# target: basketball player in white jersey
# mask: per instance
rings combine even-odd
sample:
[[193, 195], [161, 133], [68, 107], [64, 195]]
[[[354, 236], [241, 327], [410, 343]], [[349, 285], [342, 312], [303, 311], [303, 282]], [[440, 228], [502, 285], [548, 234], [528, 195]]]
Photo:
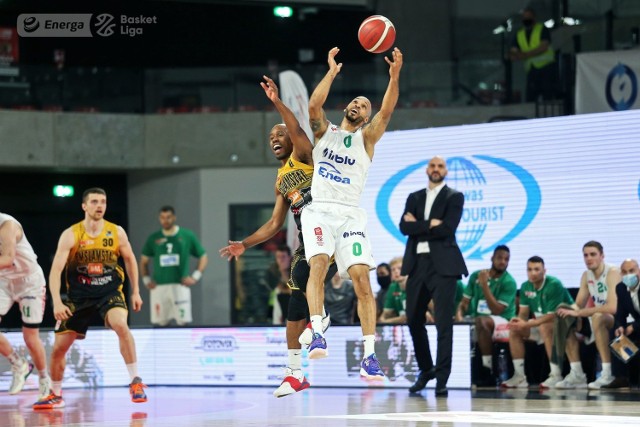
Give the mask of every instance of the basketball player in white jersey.
[[393, 60], [384, 57], [389, 66], [389, 82], [379, 112], [371, 119], [371, 102], [363, 96], [356, 97], [348, 104], [340, 126], [336, 126], [327, 120], [323, 107], [334, 79], [343, 66], [334, 60], [340, 49], [336, 47], [329, 51], [328, 58], [329, 70], [311, 95], [309, 103], [310, 122], [315, 138], [313, 153], [314, 171], [311, 192], [313, 201], [302, 213], [302, 227], [306, 254], [310, 267], [307, 296], [313, 333], [313, 340], [309, 348], [309, 357], [313, 359], [326, 357], [328, 352], [322, 326], [322, 313], [324, 297], [323, 282], [329, 266], [330, 257], [334, 255], [339, 272], [344, 277], [348, 274], [353, 282], [358, 301], [358, 312], [363, 334], [364, 350], [360, 373], [366, 379], [383, 379], [384, 375], [375, 356], [376, 305], [369, 278], [369, 271], [376, 268], [366, 230], [367, 214], [359, 205], [374, 152], [374, 147], [387, 128], [399, 96], [399, 75], [403, 62], [402, 53], [396, 47], [392, 53]]
[[[0, 212], [0, 318], [5, 315], [16, 301], [19, 305], [23, 324], [22, 329], [24, 340], [37, 370], [39, 375], [39, 384], [40, 396], [46, 394], [51, 383], [47, 373], [46, 356], [43, 344], [39, 336], [39, 327], [43, 319], [46, 296], [46, 281], [42, 270], [37, 262], [37, 258], [19, 222], [9, 215]], [[16, 353], [4, 335], [0, 335], [0, 353], [8, 359], [11, 365], [13, 379], [8, 394], [18, 394], [24, 386], [26, 379], [35, 367], [22, 356]]]
[[[589, 321], [602, 364], [601, 376], [595, 381], [588, 384], [588, 389], [599, 389], [608, 385], [614, 380], [611, 369], [611, 355], [609, 347], [609, 331], [614, 327], [614, 317], [617, 307], [616, 285], [621, 282], [621, 277], [618, 267], [604, 263], [603, 245], [596, 241], [589, 241], [583, 247], [583, 256], [587, 269], [582, 275], [579, 290], [575, 300], [578, 309], [564, 308], [559, 308], [557, 314], [561, 317], [571, 316], [581, 318], [582, 322]], [[571, 371], [563, 380], [555, 384], [555, 388], [562, 389], [583, 388], [586, 384], [586, 376], [582, 370], [580, 359], [579, 343], [574, 333], [570, 333], [567, 338], [566, 347], [567, 356], [571, 364]], [[593, 301], [593, 306], [586, 306], [590, 297]], [[589, 336], [586, 341], [591, 341]]]

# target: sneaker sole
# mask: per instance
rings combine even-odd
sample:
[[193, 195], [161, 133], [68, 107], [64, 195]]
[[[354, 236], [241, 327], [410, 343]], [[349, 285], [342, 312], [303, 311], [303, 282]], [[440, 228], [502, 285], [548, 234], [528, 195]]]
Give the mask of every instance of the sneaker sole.
[[304, 390], [310, 387], [310, 383], [303, 383], [301, 388], [299, 390], [295, 390], [289, 383], [284, 383], [277, 389], [273, 392], [273, 395], [277, 398], [279, 398], [287, 396]]
[[131, 398], [132, 402], [137, 403], [142, 403], [147, 402], [147, 398], [146, 397], [144, 398]]
[[586, 389], [588, 388], [587, 384], [583, 384], [585, 385], [577, 385], [569, 387], [565, 386], [556, 386], [555, 389], [562, 390], [584, 389]]
[[33, 404], [33, 410], [45, 410], [56, 409], [60, 409], [65, 407], [65, 403], [63, 402], [60, 404], [37, 405]]
[[361, 378], [368, 380], [379, 381], [384, 381], [385, 376], [383, 375], [369, 375], [365, 370], [361, 368], [360, 373]]
[[510, 386], [503, 384], [500, 385], [501, 388], [508, 389], [525, 389], [529, 388], [529, 387], [528, 383], [522, 383], [515, 386]]
[[329, 350], [316, 348], [310, 351], [308, 357], [310, 359], [320, 359], [325, 358], [329, 355], [328, 351]]

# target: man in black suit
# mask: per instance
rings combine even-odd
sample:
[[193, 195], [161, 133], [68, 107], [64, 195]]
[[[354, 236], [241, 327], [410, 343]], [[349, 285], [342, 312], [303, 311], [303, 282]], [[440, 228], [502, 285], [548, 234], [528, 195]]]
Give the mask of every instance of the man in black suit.
[[[462, 215], [464, 200], [463, 194], [447, 186], [444, 182], [447, 172], [446, 162], [444, 158], [437, 156], [430, 160], [426, 172], [429, 179], [428, 188], [409, 194], [399, 228], [403, 234], [409, 236], [406, 247], [401, 274], [408, 275], [406, 305], [407, 321], [413, 342], [420, 373], [416, 382], [409, 390], [412, 394], [425, 388], [429, 380], [437, 378], [435, 396], [448, 396], [446, 385], [451, 371], [453, 322], [456, 287], [456, 281], [463, 275], [469, 275], [465, 263], [456, 241], [455, 234]], [[424, 324], [428, 304], [433, 299], [435, 308], [435, 320], [438, 338], [436, 366], [434, 366], [429, 347], [428, 337]]]
[[[615, 325], [611, 333], [616, 337], [624, 335], [636, 344], [640, 344], [640, 285], [640, 269], [637, 260], [633, 259], [625, 259], [621, 265], [622, 282], [618, 283], [616, 287], [617, 303], [617, 307], [615, 315]], [[614, 356], [612, 359], [612, 372], [615, 378], [611, 383], [601, 388], [610, 389], [625, 388], [629, 386], [628, 367], [621, 361]], [[631, 324], [627, 320], [630, 315], [634, 320]]]

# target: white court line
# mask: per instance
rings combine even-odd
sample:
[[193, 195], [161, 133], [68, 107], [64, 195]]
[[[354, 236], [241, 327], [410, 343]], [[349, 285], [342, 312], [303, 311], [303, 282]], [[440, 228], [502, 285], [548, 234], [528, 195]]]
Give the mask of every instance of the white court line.
[[600, 427], [613, 425], [618, 426], [638, 426], [640, 422], [640, 417], [596, 415], [528, 413], [514, 412], [492, 412], [470, 411], [449, 411], [445, 412], [388, 413], [384, 414], [371, 414], [312, 417], [307, 418], [359, 419], [363, 420], [400, 421], [439, 422], [485, 424], [524, 425], [574, 427]]

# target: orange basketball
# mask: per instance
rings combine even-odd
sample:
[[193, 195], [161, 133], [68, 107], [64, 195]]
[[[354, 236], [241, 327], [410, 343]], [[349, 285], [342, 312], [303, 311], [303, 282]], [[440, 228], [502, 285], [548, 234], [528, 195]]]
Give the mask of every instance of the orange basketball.
[[374, 15], [365, 19], [360, 26], [358, 32], [358, 39], [363, 48], [369, 52], [374, 53], [383, 53], [392, 47], [395, 40], [396, 33], [395, 28], [391, 21], [382, 15]]

